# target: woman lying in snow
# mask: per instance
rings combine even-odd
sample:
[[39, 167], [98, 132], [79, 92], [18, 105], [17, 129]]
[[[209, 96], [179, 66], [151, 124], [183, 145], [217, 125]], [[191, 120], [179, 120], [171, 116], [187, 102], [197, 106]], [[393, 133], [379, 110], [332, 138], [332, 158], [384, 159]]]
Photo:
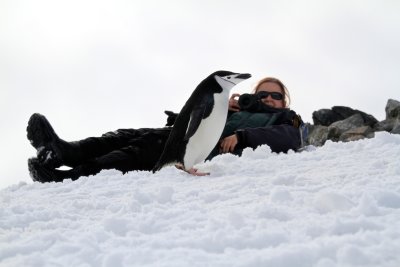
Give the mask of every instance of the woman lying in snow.
[[[75, 180], [82, 176], [94, 175], [105, 169], [117, 169], [124, 173], [135, 170], [152, 170], [162, 152], [177, 114], [167, 111], [168, 119], [166, 127], [160, 128], [123, 129], [104, 134], [100, 137], [90, 137], [76, 142], [68, 142], [59, 138], [46, 118], [42, 115], [36, 113], [32, 115], [28, 123], [27, 136], [31, 143], [37, 150], [37, 157], [28, 160], [28, 165], [31, 177], [34, 181], [45, 182], [60, 182], [64, 179], [70, 179]], [[286, 152], [291, 149], [296, 150], [300, 148], [302, 144], [299, 127], [302, 122], [299, 116], [289, 108], [290, 97], [287, 89], [281, 81], [275, 78], [268, 77], [259, 81], [252, 94], [233, 94], [230, 99], [228, 117], [220, 141], [206, 159], [210, 160], [218, 154], [229, 153], [240, 155], [243, 149], [247, 147], [255, 148], [264, 144], [268, 145], [273, 152]], [[57, 170], [61, 166], [69, 166], [71, 170]]]

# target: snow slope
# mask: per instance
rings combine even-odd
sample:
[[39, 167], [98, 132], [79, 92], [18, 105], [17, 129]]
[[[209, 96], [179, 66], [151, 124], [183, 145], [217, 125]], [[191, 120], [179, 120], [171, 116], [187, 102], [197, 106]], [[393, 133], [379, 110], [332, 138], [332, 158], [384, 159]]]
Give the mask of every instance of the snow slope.
[[168, 167], [155, 174], [147, 172], [133, 172], [123, 175], [115, 171], [105, 171], [95, 177], [83, 178], [74, 182], [42, 184], [38, 183], [14, 185], [0, 191], [0, 266], [229, 266], [400, 266], [400, 135], [378, 133], [374, 139], [345, 143], [328, 143], [320, 148], [312, 148], [300, 153], [272, 154], [267, 146], [253, 151], [247, 149], [241, 158], [231, 155], [220, 156], [199, 166], [201, 170], [212, 172], [208, 177], [193, 177], [172, 167]]

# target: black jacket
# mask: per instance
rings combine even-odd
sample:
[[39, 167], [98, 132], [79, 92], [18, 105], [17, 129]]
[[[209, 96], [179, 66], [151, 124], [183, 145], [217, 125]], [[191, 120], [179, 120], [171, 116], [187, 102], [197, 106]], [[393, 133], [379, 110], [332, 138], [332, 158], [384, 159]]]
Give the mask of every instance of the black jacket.
[[[277, 109], [266, 106], [258, 112], [241, 111], [237, 112], [229, 113], [221, 138], [222, 139], [231, 135], [236, 134], [238, 142], [233, 153], [239, 155], [241, 155], [243, 149], [247, 147], [255, 148], [261, 145], [268, 145], [273, 152], [286, 152], [291, 149], [296, 150], [300, 148], [301, 142], [298, 126], [301, 122], [300, 117], [293, 111], [289, 109]], [[207, 158], [209, 160], [219, 154], [219, 143], [217, 145]]]

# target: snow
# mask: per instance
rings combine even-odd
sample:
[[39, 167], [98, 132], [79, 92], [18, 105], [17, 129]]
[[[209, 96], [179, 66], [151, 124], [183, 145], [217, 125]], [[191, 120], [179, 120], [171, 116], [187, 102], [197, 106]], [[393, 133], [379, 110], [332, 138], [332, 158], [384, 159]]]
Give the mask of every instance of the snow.
[[266, 145], [254, 151], [246, 150], [241, 158], [228, 154], [216, 157], [213, 161], [198, 165], [200, 170], [212, 172], [208, 177], [193, 177], [172, 167], [168, 167], [155, 174], [148, 172], [131, 172], [125, 175], [115, 171], [104, 171], [94, 177], [82, 178], [76, 181], [67, 180], [62, 183], [18, 183], [0, 191], [0, 266], [209, 266], [328, 266], [400, 266], [400, 136], [387, 133], [377, 133], [375, 138], [346, 143], [329, 142], [321, 148], [310, 147], [300, 153], [275, 154]]

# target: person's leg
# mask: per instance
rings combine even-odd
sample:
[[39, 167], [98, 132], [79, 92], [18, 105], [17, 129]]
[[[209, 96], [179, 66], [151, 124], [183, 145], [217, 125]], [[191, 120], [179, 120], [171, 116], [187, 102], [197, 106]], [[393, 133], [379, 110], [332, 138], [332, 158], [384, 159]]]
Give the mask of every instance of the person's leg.
[[[76, 158], [80, 158], [79, 149], [75, 149], [75, 144], [70, 144], [59, 138], [55, 132], [51, 125], [45, 117], [41, 114], [35, 113], [30, 118], [28, 122], [27, 131], [27, 137], [31, 144], [37, 151], [37, 153], [39, 160], [55, 167], [61, 166], [61, 160], [72, 161], [72, 156], [70, 160], [71, 151], [78, 150], [74, 153]], [[61, 158], [62, 154], [65, 156]], [[64, 153], [60, 152], [63, 151]]]
[[149, 129], [136, 138], [130, 141], [130, 146], [115, 150], [102, 156], [89, 160], [84, 163], [69, 170], [58, 170], [41, 164], [39, 160], [35, 158], [29, 159], [28, 164], [31, 176], [34, 181], [45, 182], [52, 182], [50, 181], [60, 182], [64, 179], [70, 179], [75, 180], [82, 176], [88, 176], [98, 174], [101, 170], [116, 169], [124, 173], [134, 170], [151, 170], [156, 163], [162, 152], [166, 141], [169, 135], [171, 128], [161, 128], [159, 129]]
[[56, 168], [63, 165], [71, 167], [75, 167], [80, 165], [97, 157], [108, 154], [110, 152], [129, 145], [129, 142], [133, 139], [137, 138], [151, 129], [122, 129], [104, 134], [100, 137], [92, 137], [73, 142], [67, 142], [58, 137], [51, 125], [45, 117], [45, 116], [36, 113], [31, 116], [28, 123], [27, 132], [27, 136], [31, 143], [37, 150], [37, 154], [38, 162], [49, 168]]

